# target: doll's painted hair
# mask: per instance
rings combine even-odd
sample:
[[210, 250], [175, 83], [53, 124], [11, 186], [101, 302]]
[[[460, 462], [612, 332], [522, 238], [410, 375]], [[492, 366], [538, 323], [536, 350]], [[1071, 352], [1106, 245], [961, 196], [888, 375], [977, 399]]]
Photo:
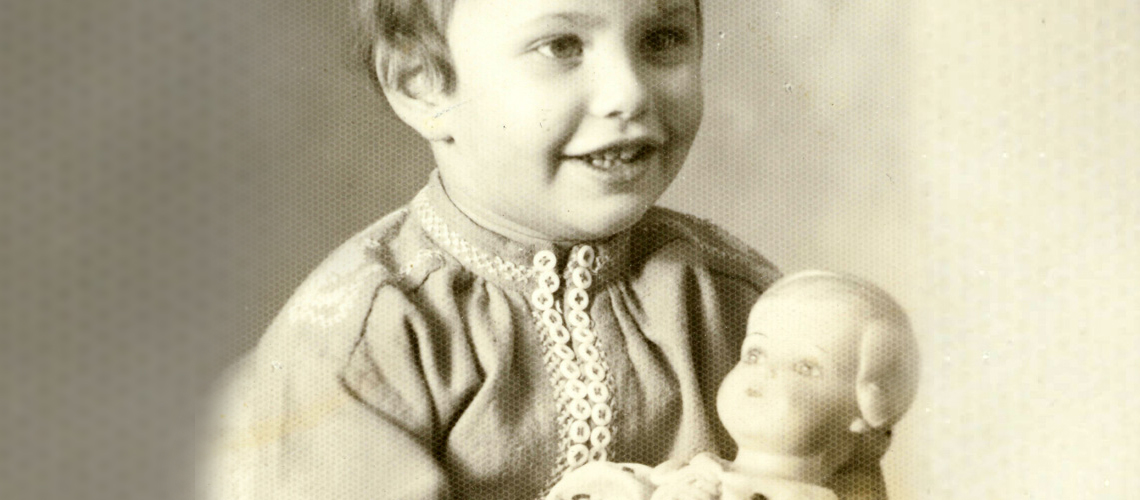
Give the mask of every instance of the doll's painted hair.
[[[356, 15], [361, 49], [369, 71], [382, 89], [402, 88], [405, 79], [418, 69], [423, 71], [432, 87], [448, 94], [455, 88], [456, 78], [446, 37], [447, 25], [456, 0], [354, 0], [356, 4]], [[699, 14], [701, 1], [697, 0], [696, 5]]]
[[785, 277], [775, 283], [763, 294], [762, 299], [786, 296], [809, 299], [842, 300], [852, 302], [865, 316], [859, 344], [856, 390], [858, 405], [864, 420], [874, 429], [889, 430], [908, 410], [917, 392], [919, 357], [917, 344], [905, 312], [889, 294], [867, 281], [851, 275], [822, 271], [803, 271]]

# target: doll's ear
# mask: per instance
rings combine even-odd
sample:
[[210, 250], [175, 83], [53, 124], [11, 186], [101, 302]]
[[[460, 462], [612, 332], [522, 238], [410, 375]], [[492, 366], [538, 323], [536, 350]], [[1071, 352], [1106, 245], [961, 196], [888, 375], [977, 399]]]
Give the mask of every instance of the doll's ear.
[[890, 418], [892, 413], [891, 402], [884, 393], [877, 383], [863, 381], [857, 384], [857, 397], [862, 414], [860, 421], [872, 428], [878, 427], [884, 425]]
[[856, 384], [856, 395], [862, 418], [873, 428], [891, 427], [905, 414], [915, 396], [917, 390], [919, 357], [915, 341], [905, 317], [894, 321], [880, 320], [873, 321], [864, 330], [860, 345], [859, 366]]
[[852, 422], [849, 427], [849, 431], [856, 434], [864, 434], [874, 429], [868, 422], [861, 417], [856, 417]]
[[428, 70], [424, 58], [405, 55], [395, 55], [388, 59], [382, 59], [377, 53], [374, 59], [377, 78], [392, 109], [402, 120], [429, 141], [450, 141], [451, 135], [446, 110], [451, 107], [450, 95], [439, 76]]

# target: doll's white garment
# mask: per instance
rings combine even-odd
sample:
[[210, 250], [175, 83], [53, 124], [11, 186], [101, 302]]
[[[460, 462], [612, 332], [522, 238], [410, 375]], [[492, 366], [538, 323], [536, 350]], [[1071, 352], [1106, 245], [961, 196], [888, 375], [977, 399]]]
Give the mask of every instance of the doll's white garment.
[[543, 500], [603, 499], [608, 500], [648, 500], [652, 494], [654, 486], [651, 480], [654, 469], [644, 465], [631, 463], [592, 462], [566, 474], [553, 488]]
[[838, 500], [837, 496], [832, 490], [825, 487], [809, 483], [784, 479], [753, 476], [741, 473], [728, 471], [726, 462], [708, 453], [701, 453], [694, 457], [686, 467], [698, 468], [707, 473], [712, 473], [719, 479], [721, 486], [721, 500]]
[[830, 489], [813, 484], [779, 479], [747, 477], [737, 473], [726, 473], [721, 476], [722, 500], [837, 500], [835, 493]]

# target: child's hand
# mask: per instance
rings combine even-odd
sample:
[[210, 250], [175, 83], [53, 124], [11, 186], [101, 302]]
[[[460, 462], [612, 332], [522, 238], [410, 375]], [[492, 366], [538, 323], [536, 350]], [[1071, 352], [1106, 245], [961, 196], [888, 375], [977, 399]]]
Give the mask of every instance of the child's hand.
[[592, 462], [566, 474], [550, 491], [544, 500], [648, 500], [652, 491], [652, 487], [647, 478], [651, 468], [637, 464], [620, 464], [605, 462]]
[[669, 474], [663, 478], [659, 486], [653, 494], [650, 500], [714, 500], [720, 498], [720, 480], [713, 472], [693, 467], [687, 467]]

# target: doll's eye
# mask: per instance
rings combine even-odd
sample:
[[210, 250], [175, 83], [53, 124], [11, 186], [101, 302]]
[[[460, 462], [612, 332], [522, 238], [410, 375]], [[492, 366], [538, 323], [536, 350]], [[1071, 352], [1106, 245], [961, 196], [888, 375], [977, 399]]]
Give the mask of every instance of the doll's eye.
[[583, 43], [578, 37], [572, 36], [563, 36], [553, 39], [541, 44], [535, 50], [539, 53], [549, 58], [562, 60], [576, 58], [581, 56], [583, 52]]
[[806, 360], [802, 360], [795, 363], [793, 368], [796, 373], [802, 376], [809, 377], [819, 377], [822, 373], [822, 369], [817, 363]]
[[754, 347], [749, 349], [745, 352], [743, 361], [747, 364], [755, 364], [760, 362], [766, 359], [766, 354], [764, 350], [758, 347]]

